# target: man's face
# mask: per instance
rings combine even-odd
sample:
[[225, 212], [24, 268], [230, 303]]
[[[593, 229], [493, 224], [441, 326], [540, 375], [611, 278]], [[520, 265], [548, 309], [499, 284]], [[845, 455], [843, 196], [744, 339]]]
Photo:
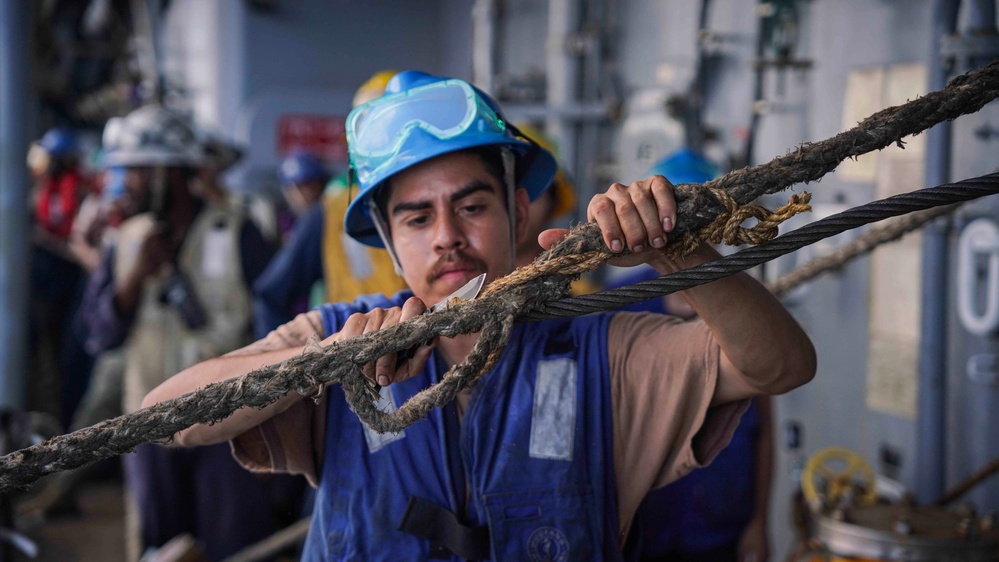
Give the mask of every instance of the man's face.
[[[393, 177], [386, 212], [392, 240], [408, 285], [428, 306], [440, 301], [479, 274], [487, 272], [487, 282], [509, 273], [513, 256], [510, 244], [509, 220], [505, 203], [505, 192], [500, 182], [488, 172], [481, 158], [473, 153], [459, 152], [443, 155], [403, 171]], [[525, 190], [518, 188], [515, 199], [516, 224], [518, 241], [525, 235], [528, 198]]]
[[125, 177], [125, 193], [119, 198], [117, 203], [126, 218], [151, 209], [151, 185], [152, 171], [148, 168], [131, 167], [126, 170]]

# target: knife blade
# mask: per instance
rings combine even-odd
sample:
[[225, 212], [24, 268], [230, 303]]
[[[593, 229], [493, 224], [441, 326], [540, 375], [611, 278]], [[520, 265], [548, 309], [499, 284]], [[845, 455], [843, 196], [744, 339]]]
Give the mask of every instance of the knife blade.
[[[470, 280], [463, 286], [429, 308], [423, 314], [435, 312], [445, 307], [448, 303], [454, 299], [467, 300], [474, 300], [480, 293], [487, 275], [483, 273]], [[418, 346], [414, 346], [399, 353], [397, 357], [396, 368], [400, 367], [404, 362], [409, 360], [414, 356]]]

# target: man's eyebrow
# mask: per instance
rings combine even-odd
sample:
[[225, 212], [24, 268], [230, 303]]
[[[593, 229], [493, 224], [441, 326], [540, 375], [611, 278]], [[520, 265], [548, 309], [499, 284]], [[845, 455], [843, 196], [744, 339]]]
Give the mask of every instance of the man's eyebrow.
[[495, 192], [495, 191], [492, 185], [482, 180], [476, 180], [465, 187], [459, 190], [450, 196], [450, 201], [455, 202], [476, 192], [481, 191]]
[[414, 202], [400, 202], [393, 207], [391, 211], [391, 215], [394, 216], [400, 213], [408, 211], [417, 211], [431, 208], [431, 203], [428, 201], [418, 201]]
[[[476, 192], [481, 191], [495, 192], [494, 187], [485, 181], [479, 180], [475, 180], [454, 193], [450, 197], [450, 202], [455, 202], [464, 198]], [[432, 205], [430, 201], [414, 201], [412, 202], [401, 202], [396, 204], [391, 211], [391, 215], [395, 215], [403, 212], [424, 210], [430, 208]]]

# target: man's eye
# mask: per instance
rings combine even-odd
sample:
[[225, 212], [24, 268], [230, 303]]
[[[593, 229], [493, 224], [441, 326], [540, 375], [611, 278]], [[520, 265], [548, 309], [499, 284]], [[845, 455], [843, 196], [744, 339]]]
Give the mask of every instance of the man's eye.
[[418, 227], [426, 224], [429, 219], [425, 216], [417, 216], [406, 221], [406, 225], [412, 227]]
[[467, 205], [462, 208], [467, 213], [476, 213], [482, 211], [486, 206], [482, 204], [473, 204], [471, 205]]

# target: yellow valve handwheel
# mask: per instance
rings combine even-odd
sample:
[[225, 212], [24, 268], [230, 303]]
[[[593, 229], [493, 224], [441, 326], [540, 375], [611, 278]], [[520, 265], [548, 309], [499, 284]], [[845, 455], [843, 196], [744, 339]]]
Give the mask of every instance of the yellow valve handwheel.
[[810, 506], [835, 505], [850, 489], [854, 490], [856, 505], [868, 505], [874, 503], [876, 496], [875, 476], [872, 468], [860, 455], [848, 449], [837, 447], [830, 447], [821, 450], [812, 455], [806, 463], [802, 477], [802, 491]]

